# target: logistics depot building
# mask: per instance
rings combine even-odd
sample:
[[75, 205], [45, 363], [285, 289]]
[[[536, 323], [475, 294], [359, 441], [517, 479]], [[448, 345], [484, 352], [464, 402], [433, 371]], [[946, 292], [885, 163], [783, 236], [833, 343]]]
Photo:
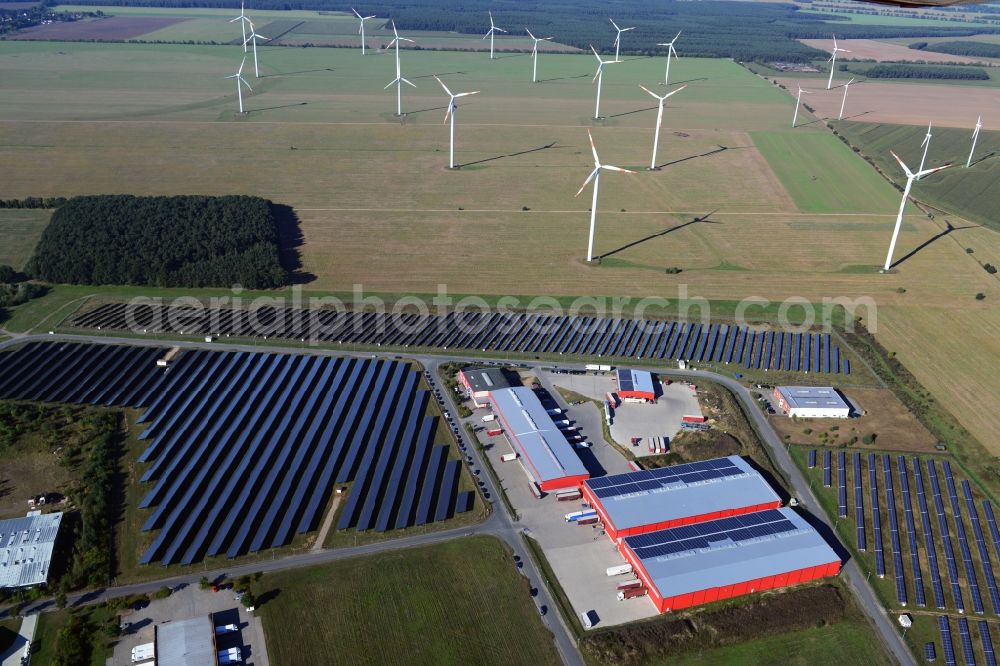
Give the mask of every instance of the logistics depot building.
[[842, 562], [822, 537], [792, 510], [779, 508], [782, 501], [761, 475], [741, 457], [730, 457], [590, 479], [582, 482], [583, 495], [599, 515], [609, 536], [614, 540], [660, 613], [837, 574]]
[[533, 482], [544, 492], [579, 487], [590, 475], [563, 433], [558, 428], [531, 388], [515, 387], [491, 391], [493, 410], [519, 459]]
[[624, 368], [619, 368], [617, 372], [618, 394], [622, 399], [641, 400], [652, 402], [656, 401], [657, 395], [653, 375], [649, 372]]
[[812, 418], [849, 418], [851, 408], [833, 387], [780, 386], [775, 388], [773, 397], [781, 409], [787, 413], [789, 417]]

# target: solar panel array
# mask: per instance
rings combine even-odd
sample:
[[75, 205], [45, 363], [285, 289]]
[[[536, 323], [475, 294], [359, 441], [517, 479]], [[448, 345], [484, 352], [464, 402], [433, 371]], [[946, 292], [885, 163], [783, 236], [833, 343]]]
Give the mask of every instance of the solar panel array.
[[944, 662], [946, 666], [956, 666], [957, 663], [949, 620], [946, 616], [938, 616], [939, 631], [941, 637], [942, 649], [944, 656]]
[[743, 476], [748, 473], [727, 458], [709, 460], [589, 479], [587, 483], [598, 498], [605, 498], [625, 495], [702, 482], [729, 477]]
[[881, 463], [886, 496], [887, 509], [890, 531], [891, 549], [897, 598], [898, 603], [904, 606], [908, 604], [908, 599], [901, 550], [901, 543], [896, 509], [896, 505], [890, 457], [884, 453], [881, 458]]
[[913, 457], [913, 468], [924, 537], [924, 541], [932, 582], [932, 589], [935, 599], [936, 607], [940, 609], [946, 608], [946, 602], [940, 572], [932, 524], [930, 518], [919, 458]]
[[990, 634], [989, 625], [985, 620], [978, 620], [977, 626], [983, 649], [984, 656], [987, 666], [996, 666], [996, 659], [992, 639]]
[[872, 514], [873, 537], [874, 543], [874, 551], [876, 562], [876, 573], [880, 578], [885, 576], [886, 572], [886, 568], [883, 547], [881, 520], [879, 501], [877, 477], [875, 461], [875, 454], [869, 454], [868, 463], [871, 508]]
[[725, 546], [731, 543], [757, 539], [794, 531], [799, 529], [779, 511], [771, 509], [712, 521], [626, 537], [625, 541], [640, 559], [668, 556], [693, 550], [709, 549], [715, 546]]
[[335, 484], [354, 483], [337, 527], [382, 531], [441, 520], [469, 506], [457, 500], [458, 461], [447, 461], [447, 446], [433, 446], [437, 420], [426, 414], [429, 393], [418, 388], [419, 374], [404, 363], [375, 360], [242, 352], [186, 351], [168, 368], [156, 368], [155, 360], [165, 349], [107, 345], [39, 343], [0, 355], [0, 397], [57, 402], [144, 407], [140, 422], [148, 424], [141, 435], [149, 444], [139, 459], [150, 464], [141, 479], [153, 484], [139, 507], [152, 509], [142, 529], [159, 531], [139, 561], [188, 564], [212, 555], [234, 556], [288, 544], [294, 534], [315, 530]]
[[972, 526], [984, 572], [984, 574], [994, 613], [1000, 615], [1000, 597], [989, 551], [986, 543], [981, 521], [976, 507], [968, 480], [962, 479], [963, 493]]
[[924, 654], [926, 661], [931, 662], [936, 661], [936, 655], [935, 644], [932, 642], [928, 642], [924, 644]]
[[72, 317], [70, 325], [82, 328], [106, 330], [302, 340], [380, 347], [456, 349], [532, 354], [560, 354], [665, 360], [669, 359], [738, 364], [747, 368], [849, 375], [851, 366], [828, 334], [754, 331], [745, 326], [500, 312], [452, 312], [441, 315], [264, 307], [253, 310], [109, 303]]
[[848, 514], [847, 501], [846, 478], [846, 454], [843, 452], [838, 452], [838, 499], [839, 505], [838, 512], [839, 518], [846, 518]]
[[971, 551], [968, 541], [959, 501], [950, 463], [948, 460], [942, 462], [943, 469], [957, 535], [965, 569], [967, 581], [975, 612], [981, 614], [985, 612]]
[[808, 468], [815, 468], [817, 465], [817, 457], [815, 449], [810, 449], [808, 453]]
[[955, 607], [960, 611], [964, 611], [965, 607], [958, 574], [957, 566], [941, 492], [940, 485], [934, 460], [927, 460], [927, 470], [931, 485], [934, 504], [938, 520], [938, 524], [941, 534], [952, 593], [955, 603]]
[[862, 551], [867, 551], [867, 542], [865, 528], [863, 488], [863, 483], [861, 473], [861, 454], [856, 452], [853, 456], [854, 501], [855, 505], [856, 536], [858, 549]]
[[897, 464], [900, 480], [904, 513], [904, 520], [907, 530], [907, 539], [910, 555], [911, 567], [914, 577], [914, 587], [917, 606], [926, 606], [926, 601], [923, 583], [922, 571], [918, 555], [917, 541], [909, 482], [908, 470], [905, 457], [900, 454], [897, 458]]
[[823, 483], [824, 487], [830, 487], [832, 483], [831, 474], [831, 460], [832, 456], [831, 451], [825, 450], [823, 453]]
[[959, 634], [965, 663], [970, 666], [975, 666], [976, 663], [974, 650], [970, 631], [967, 619], [963, 617], [958, 619]]

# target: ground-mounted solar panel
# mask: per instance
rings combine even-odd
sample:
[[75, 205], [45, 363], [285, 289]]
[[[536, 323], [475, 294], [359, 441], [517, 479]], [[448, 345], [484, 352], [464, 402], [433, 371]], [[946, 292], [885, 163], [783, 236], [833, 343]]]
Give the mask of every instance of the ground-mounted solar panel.
[[944, 662], [946, 666], [956, 666], [957, 662], [949, 620], [947, 616], [938, 616], [938, 622], [943, 654]]
[[963, 617], [957, 620], [959, 634], [964, 660], [967, 665], [973, 666], [976, 664], [975, 651], [973, 645], [971, 634], [967, 619]]
[[811, 334], [812, 368], [815, 372], [819, 372], [823, 370], [821, 359], [821, 334]]
[[474, 501], [475, 495], [474, 491], [460, 491], [456, 499], [456, 505], [455, 512], [456, 514], [465, 513], [472, 511], [474, 507]]
[[817, 464], [817, 457], [815, 449], [810, 449], [808, 453], [808, 467], [811, 469], [815, 468]]
[[831, 351], [830, 334], [823, 334], [822, 340], [823, 360], [824, 373], [830, 373], [831, 369], [830, 367], [831, 363]]
[[442, 481], [438, 489], [434, 512], [434, 521], [439, 522], [445, 520], [454, 515], [457, 496], [458, 479], [461, 467], [461, 460], [449, 460], [446, 465]]
[[933, 500], [938, 521], [939, 530], [941, 534], [946, 562], [952, 593], [955, 603], [955, 607], [960, 611], [964, 611], [964, 599], [961, 589], [956, 558], [944, 506], [940, 484], [934, 459], [926, 460], [928, 477], [931, 484]]
[[823, 455], [823, 483], [824, 487], [831, 487], [832, 483], [831, 474], [831, 463], [832, 453], [828, 450], [824, 450]]
[[900, 479], [900, 485], [904, 514], [904, 520], [907, 531], [907, 540], [910, 556], [911, 568], [914, 578], [915, 599], [918, 606], [922, 607], [926, 605], [922, 571], [918, 554], [917, 541], [910, 489], [908, 471], [905, 457], [901, 455], [897, 457], [897, 466]]
[[931, 662], [935, 661], [937, 657], [936, 653], [935, 644], [932, 642], [928, 642], [924, 644], [924, 656], [926, 661]]
[[974, 611], [981, 614], [985, 612], [980, 590], [964, 523], [960, 504], [949, 461], [943, 461], [942, 466], [957, 536], [959, 541], [959, 547], [965, 569], [966, 577]]
[[852, 459], [853, 466], [854, 492], [855, 515], [856, 531], [856, 542], [857, 548], [861, 551], [866, 551], [868, 547], [865, 528], [863, 485], [861, 466], [861, 453], [855, 452]]
[[868, 461], [869, 483], [873, 533], [873, 544], [876, 563], [876, 573], [881, 579], [886, 575], [886, 569], [883, 546], [877, 475], [875, 454], [869, 454]]
[[977, 629], [980, 636], [984, 657], [987, 666], [996, 666], [996, 658], [990, 631], [989, 623], [984, 620], [977, 621]]
[[846, 474], [846, 454], [843, 452], [838, 452], [838, 489], [839, 507], [838, 514], [840, 518], [847, 518], [848, 514], [847, 501]]
[[841, 371], [840, 347], [833, 347], [832, 352], [831, 367], [831, 371], [835, 374], [839, 374]]
[[444, 474], [447, 457], [447, 446], [438, 446], [432, 450], [426, 473], [422, 485], [413, 525], [422, 525], [430, 522], [438, 489]]
[[883, 475], [883, 483], [886, 496], [887, 515], [890, 529], [890, 540], [894, 578], [897, 595], [897, 602], [904, 607], [908, 602], [908, 596], [905, 581], [901, 548], [901, 542], [897, 517], [895, 495], [890, 458], [888, 454], [882, 454], [881, 459], [881, 464]]
[[1000, 597], [991, 558], [980, 518], [968, 480], [963, 479], [961, 483], [967, 511], [973, 528], [973, 532], [983, 569], [984, 577], [994, 614], [1000, 615]]
[[925, 547], [932, 584], [932, 589], [935, 599], [936, 608], [942, 609], [946, 608], [946, 604], [937, 555], [937, 550], [932, 523], [930, 519], [925, 489], [922, 476], [921, 465], [919, 458], [913, 457], [914, 483], [916, 488], [921, 518], [922, 531], [924, 536]]

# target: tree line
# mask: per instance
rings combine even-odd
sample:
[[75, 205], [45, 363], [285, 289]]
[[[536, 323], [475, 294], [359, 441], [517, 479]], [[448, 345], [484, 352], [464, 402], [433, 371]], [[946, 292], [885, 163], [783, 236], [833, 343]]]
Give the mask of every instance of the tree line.
[[271, 202], [260, 198], [245, 196], [201, 196], [137, 197], [129, 194], [73, 197], [56, 210], [25, 270], [33, 278], [55, 283], [110, 285], [143, 285], [165, 287], [229, 287], [237, 283], [249, 289], [267, 289], [282, 286], [288, 276], [279, 259], [279, 237]]
[[911, 49], [928, 51], [963, 56], [979, 57], [1000, 58], [1000, 44], [972, 41], [951, 41], [930, 44], [926, 42], [919, 42], [908, 45]]
[[846, 66], [845, 71], [863, 75], [868, 78], [881, 79], [937, 79], [960, 80], [989, 80], [989, 75], [983, 68], [977, 67], [953, 66], [938, 66], [897, 63], [880, 63], [868, 68], [855, 68], [850, 65]]

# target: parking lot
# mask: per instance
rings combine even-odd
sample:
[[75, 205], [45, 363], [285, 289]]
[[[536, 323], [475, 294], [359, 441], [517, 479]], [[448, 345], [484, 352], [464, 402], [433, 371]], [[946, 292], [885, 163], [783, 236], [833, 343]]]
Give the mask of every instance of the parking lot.
[[215, 627], [234, 623], [239, 630], [217, 637], [217, 650], [239, 647], [244, 664], [250, 666], [269, 666], [260, 619], [250, 615], [236, 599], [232, 589], [221, 589], [217, 592], [202, 590], [196, 585], [187, 585], [175, 591], [166, 599], [150, 601], [146, 607], [122, 612], [122, 623], [130, 623], [115, 647], [112, 658], [107, 661], [107, 666], [131, 666], [131, 648], [154, 641], [155, 625], [213, 614]]

